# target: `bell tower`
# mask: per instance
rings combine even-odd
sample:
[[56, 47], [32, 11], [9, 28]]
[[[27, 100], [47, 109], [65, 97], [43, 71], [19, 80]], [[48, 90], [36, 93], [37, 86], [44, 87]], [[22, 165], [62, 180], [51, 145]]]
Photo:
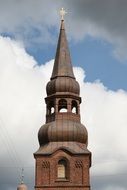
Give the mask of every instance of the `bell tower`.
[[57, 47], [53, 70], [50, 80], [47, 84], [46, 89], [47, 93], [47, 97], [45, 98], [46, 108], [46, 122], [40, 129], [38, 133], [38, 138], [40, 147], [34, 155], [36, 163], [35, 184], [35, 190], [90, 190], [90, 179], [89, 171], [91, 164], [91, 152], [87, 149], [88, 139], [88, 135], [85, 126], [81, 124], [80, 119], [80, 105], [81, 101], [80, 92], [80, 88], [78, 83], [75, 78], [73, 71], [68, 45], [65, 32], [64, 21], [63, 15], [66, 12], [62, 9], [63, 12], [61, 21], [60, 32]]

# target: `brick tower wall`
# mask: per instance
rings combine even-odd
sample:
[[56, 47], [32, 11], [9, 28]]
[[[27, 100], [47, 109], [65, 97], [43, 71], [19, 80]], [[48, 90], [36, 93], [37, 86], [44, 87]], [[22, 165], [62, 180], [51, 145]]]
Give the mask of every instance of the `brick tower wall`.
[[[58, 150], [57, 152], [52, 155], [48, 156], [38, 156], [34, 159], [36, 159], [36, 173], [35, 186], [35, 190], [42, 190], [46, 189], [51, 190], [72, 190], [90, 190], [89, 183], [89, 171], [90, 161], [89, 154], [79, 155], [72, 155], [62, 150]], [[65, 179], [59, 179], [57, 175], [58, 163], [59, 160], [63, 158], [66, 159], [68, 164], [67, 165], [66, 171], [67, 173], [67, 178]]]

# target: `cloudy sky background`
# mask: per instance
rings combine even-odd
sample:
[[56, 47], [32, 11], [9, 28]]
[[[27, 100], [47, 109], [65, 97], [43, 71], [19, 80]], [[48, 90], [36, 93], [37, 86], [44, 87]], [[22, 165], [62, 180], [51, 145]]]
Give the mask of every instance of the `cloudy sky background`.
[[59, 29], [59, 16], [58, 12], [61, 7], [65, 7], [68, 13], [66, 17], [66, 30], [68, 38], [75, 75], [81, 86], [81, 94], [82, 98], [81, 113], [82, 123], [86, 124], [89, 134], [89, 148], [93, 154], [93, 164], [91, 170], [91, 181], [92, 189], [97, 190], [125, 190], [127, 186], [127, 145], [126, 141], [127, 127], [127, 52], [127, 26], [126, 22], [127, 18], [127, 4], [126, 0], [110, 0], [105, 1], [99, 0], [71, 0], [67, 1], [43, 0], [25, 0], [20, 1], [14, 0], [0, 1], [0, 75], [0, 143], [1, 147], [0, 160], [0, 190], [11, 190], [16, 188], [20, 180], [21, 168], [23, 166], [25, 170], [25, 181], [30, 190], [34, 189], [34, 162], [33, 153], [37, 150], [38, 146], [37, 133], [40, 127], [45, 121], [45, 109], [44, 98], [46, 95], [45, 90], [45, 86], [50, 77], [52, 69]]

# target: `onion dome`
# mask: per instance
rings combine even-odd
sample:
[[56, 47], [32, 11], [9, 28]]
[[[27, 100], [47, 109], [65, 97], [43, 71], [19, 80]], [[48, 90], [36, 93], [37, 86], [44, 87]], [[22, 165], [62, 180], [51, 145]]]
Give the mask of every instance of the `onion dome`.
[[47, 143], [52, 142], [68, 142], [70, 141], [82, 143], [87, 145], [87, 137], [88, 139], [87, 131], [85, 127], [85, 126], [78, 122], [76, 122], [69, 120], [56, 120], [58, 121], [51, 122], [43, 125], [40, 129], [38, 133], [38, 137], [40, 145], [41, 146]]
[[18, 185], [17, 190], [28, 190], [26, 185], [24, 183], [20, 183], [22, 184]]
[[54, 79], [48, 82], [47, 85], [46, 89], [47, 93], [47, 95], [50, 95], [61, 92], [67, 93], [65, 92], [73, 93], [77, 95], [79, 95], [80, 91], [79, 85], [77, 81], [75, 79], [66, 77], [62, 78], [64, 77], [59, 77], [56, 79]]

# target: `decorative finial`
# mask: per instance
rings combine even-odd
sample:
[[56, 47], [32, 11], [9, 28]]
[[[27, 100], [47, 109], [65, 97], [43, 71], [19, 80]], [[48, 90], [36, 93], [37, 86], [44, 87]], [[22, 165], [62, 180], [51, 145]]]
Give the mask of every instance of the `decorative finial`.
[[60, 12], [61, 20], [64, 20], [65, 13], [66, 15], [67, 13], [64, 8], [61, 8]]
[[25, 183], [24, 182], [24, 168], [22, 168], [21, 175], [21, 184]]

